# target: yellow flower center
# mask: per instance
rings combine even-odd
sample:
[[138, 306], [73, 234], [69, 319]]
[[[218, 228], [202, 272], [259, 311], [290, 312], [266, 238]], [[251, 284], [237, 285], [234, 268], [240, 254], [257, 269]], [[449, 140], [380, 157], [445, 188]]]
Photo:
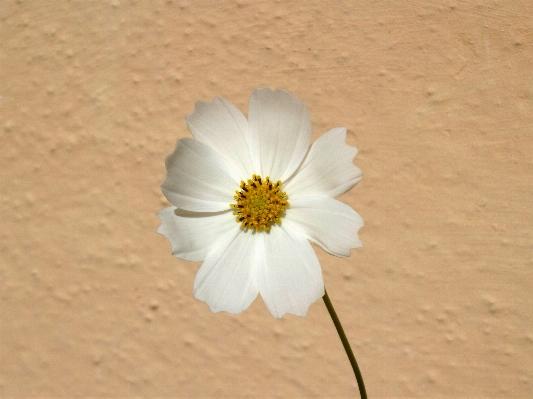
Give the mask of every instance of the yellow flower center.
[[287, 197], [285, 192], [281, 191], [281, 180], [273, 184], [268, 177], [264, 180], [259, 176], [254, 174], [247, 182], [241, 181], [240, 190], [236, 190], [235, 200], [236, 204], [230, 204], [230, 207], [235, 209], [233, 213], [236, 217], [236, 221], [245, 229], [255, 229], [256, 232], [261, 229], [268, 231], [273, 223], [281, 224], [281, 215], [289, 205], [286, 199]]

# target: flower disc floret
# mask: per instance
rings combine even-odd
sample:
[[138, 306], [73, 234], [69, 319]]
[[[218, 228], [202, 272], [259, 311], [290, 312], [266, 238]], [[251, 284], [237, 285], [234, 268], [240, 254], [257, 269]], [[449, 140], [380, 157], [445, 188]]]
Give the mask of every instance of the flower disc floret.
[[255, 229], [255, 231], [263, 230], [268, 231], [273, 223], [281, 223], [282, 214], [289, 205], [286, 193], [281, 190], [281, 180], [273, 184], [267, 176], [264, 180], [259, 176], [254, 174], [247, 182], [241, 181], [240, 186], [240, 190], [236, 190], [235, 200], [236, 204], [230, 204], [230, 207], [235, 209], [233, 213], [236, 217], [236, 221], [241, 224], [242, 229]]

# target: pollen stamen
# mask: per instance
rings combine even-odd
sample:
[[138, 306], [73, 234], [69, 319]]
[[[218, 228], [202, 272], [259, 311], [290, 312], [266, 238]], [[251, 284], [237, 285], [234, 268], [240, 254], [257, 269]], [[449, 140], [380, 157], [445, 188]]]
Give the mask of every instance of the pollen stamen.
[[236, 203], [229, 206], [234, 209], [233, 215], [236, 215], [236, 221], [241, 224], [241, 228], [246, 229], [255, 229], [255, 231], [263, 230], [268, 231], [273, 223], [281, 224], [281, 217], [286, 208], [289, 206], [286, 193], [281, 190], [281, 180], [273, 184], [267, 176], [264, 180], [259, 176], [254, 174], [247, 182], [241, 181], [240, 186], [240, 190], [236, 190], [236, 194], [234, 197]]

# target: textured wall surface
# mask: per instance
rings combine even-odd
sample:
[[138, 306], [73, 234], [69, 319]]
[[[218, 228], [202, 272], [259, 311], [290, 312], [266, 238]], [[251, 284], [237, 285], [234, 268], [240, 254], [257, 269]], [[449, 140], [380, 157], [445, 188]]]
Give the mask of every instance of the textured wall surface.
[[531, 397], [533, 382], [533, 7], [532, 1], [263, 1], [23, 1], [3, 0], [0, 9], [0, 194], [1, 208], [0, 397], [125, 396], [228, 397], [357, 397], [357, 385], [323, 302], [316, 302], [305, 318], [290, 316], [274, 320], [259, 297], [242, 315], [212, 314], [205, 304], [192, 298], [192, 283], [199, 265], [172, 258], [168, 241], [154, 232], [159, 224], [156, 212], [168, 204], [158, 188], [165, 174], [164, 161], [177, 139], [190, 136], [184, 119], [198, 101], [221, 95], [246, 112], [249, 94], [258, 86], [282, 87], [294, 93], [307, 104], [313, 121], [314, 139], [334, 126], [348, 126], [348, 143], [360, 149], [355, 162], [363, 171], [363, 181], [341, 199], [362, 214], [366, 226], [359, 232], [365, 246], [343, 260], [316, 248], [328, 290], [357, 356], [370, 397]]

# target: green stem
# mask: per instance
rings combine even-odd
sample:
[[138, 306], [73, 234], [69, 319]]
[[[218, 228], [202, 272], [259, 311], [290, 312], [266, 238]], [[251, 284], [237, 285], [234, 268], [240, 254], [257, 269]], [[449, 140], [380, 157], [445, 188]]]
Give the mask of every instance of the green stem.
[[332, 319], [350, 362], [354, 372], [358, 385], [360, 393], [361, 399], [367, 399], [367, 396], [362, 376], [355, 358], [347, 338], [345, 334], [340, 321], [336, 313], [330, 300], [326, 290], [323, 298], [324, 302]]

